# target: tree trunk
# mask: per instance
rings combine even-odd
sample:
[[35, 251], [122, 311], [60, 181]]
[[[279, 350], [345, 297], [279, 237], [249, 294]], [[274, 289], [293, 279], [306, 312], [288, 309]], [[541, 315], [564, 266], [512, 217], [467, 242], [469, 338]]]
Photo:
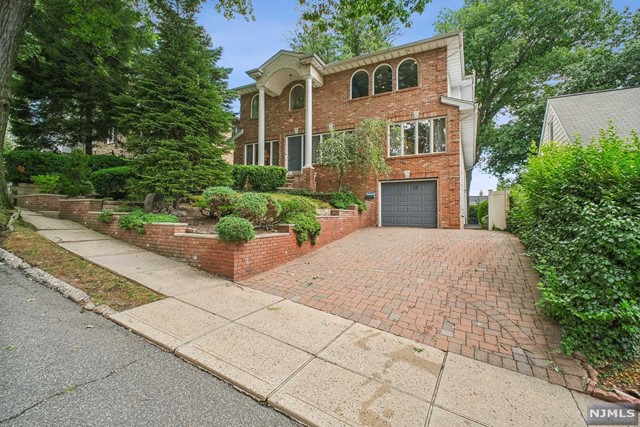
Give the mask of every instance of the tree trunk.
[[34, 8], [35, 0], [0, 0], [0, 208], [13, 208], [13, 204], [8, 192], [5, 174], [4, 155], [4, 144], [10, 109], [12, 74], [22, 38], [29, 18]]

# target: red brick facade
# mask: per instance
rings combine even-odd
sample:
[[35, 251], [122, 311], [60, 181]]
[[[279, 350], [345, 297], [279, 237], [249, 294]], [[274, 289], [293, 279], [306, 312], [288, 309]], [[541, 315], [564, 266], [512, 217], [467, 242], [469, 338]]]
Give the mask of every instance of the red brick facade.
[[321, 234], [315, 246], [308, 242], [298, 245], [295, 233], [289, 225], [281, 226], [279, 232], [259, 235], [250, 242], [239, 244], [222, 241], [215, 235], [210, 235], [187, 233], [187, 224], [159, 223], [145, 225], [146, 234], [142, 234], [132, 230], [123, 230], [118, 227], [119, 214], [114, 214], [112, 222], [105, 223], [97, 220], [101, 208], [102, 200], [71, 199], [60, 202], [59, 218], [73, 220], [89, 228], [147, 250], [179, 260], [206, 271], [235, 280], [240, 280], [265, 271], [292, 260], [327, 244], [337, 240], [359, 229], [372, 226], [376, 215], [375, 206], [370, 204], [367, 211], [360, 213], [356, 210], [332, 210], [330, 216], [318, 216], [322, 229]]
[[[447, 64], [447, 48], [443, 47], [366, 66], [325, 75], [323, 85], [313, 89], [312, 103], [313, 113], [313, 134], [328, 133], [331, 125], [336, 130], [352, 129], [365, 118], [380, 118], [396, 122], [442, 117], [446, 118], [446, 129], [447, 141], [446, 152], [396, 157], [388, 157], [387, 162], [393, 171], [387, 176], [374, 177], [346, 176], [345, 184], [361, 197], [367, 192], [379, 192], [378, 180], [404, 179], [408, 170], [410, 179], [430, 178], [438, 180], [438, 215], [440, 228], [461, 228], [461, 198], [460, 113], [458, 107], [442, 104], [440, 97], [448, 95]], [[289, 112], [289, 94], [293, 85], [305, 83], [299, 80], [290, 83], [278, 97], [265, 96], [265, 141], [279, 141], [279, 165], [286, 166], [285, 154], [286, 136], [304, 133], [305, 125], [304, 109]], [[363, 68], [370, 74], [370, 93], [372, 93], [371, 78], [377, 66], [384, 63], [393, 67], [393, 92], [350, 99], [350, 81], [354, 72]], [[234, 162], [238, 164], [244, 163], [244, 145], [258, 141], [258, 118], [251, 118], [251, 101], [256, 92], [241, 95], [240, 123], [243, 133], [237, 140]], [[335, 191], [337, 187], [337, 175], [326, 167], [315, 166], [315, 183], [308, 184], [309, 176], [296, 177], [294, 185], [315, 189], [319, 191]], [[418, 64], [419, 87], [397, 90], [397, 66], [407, 58], [414, 58]]]

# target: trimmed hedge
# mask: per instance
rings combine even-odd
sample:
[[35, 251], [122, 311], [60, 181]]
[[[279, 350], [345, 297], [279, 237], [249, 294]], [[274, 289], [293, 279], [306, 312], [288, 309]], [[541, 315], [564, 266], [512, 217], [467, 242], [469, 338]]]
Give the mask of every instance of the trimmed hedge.
[[119, 166], [95, 171], [90, 175], [89, 179], [98, 195], [105, 197], [116, 199], [123, 199], [127, 197], [126, 185], [129, 180], [135, 178], [136, 175], [129, 166]]
[[[70, 157], [68, 154], [63, 154], [52, 152], [43, 152], [35, 150], [24, 150], [16, 149], [5, 154], [5, 158], [7, 175], [7, 180], [16, 183], [32, 183], [32, 176], [41, 175], [63, 175]], [[88, 157], [88, 167], [93, 171], [108, 168], [127, 165], [127, 160], [123, 158], [110, 155], [94, 155]]]
[[221, 240], [238, 243], [245, 242], [255, 239], [255, 231], [253, 225], [246, 219], [230, 215], [231, 216], [226, 216], [221, 219], [216, 226], [216, 229]]
[[595, 366], [608, 361], [635, 359], [640, 355], [640, 140], [636, 135], [629, 141], [621, 140], [612, 128], [601, 134], [598, 140], [585, 147], [580, 144], [543, 146], [540, 156], [529, 158], [526, 170], [511, 191], [511, 207], [508, 217], [508, 227], [521, 238], [542, 277], [542, 297], [539, 303], [545, 313], [557, 319], [562, 326], [562, 345], [565, 352], [582, 351]]
[[283, 167], [273, 166], [236, 165], [232, 167], [232, 177], [234, 182], [233, 187], [240, 192], [248, 187], [252, 190], [258, 192], [271, 192], [276, 191], [279, 187], [283, 187], [286, 183], [287, 170]]
[[157, 214], [147, 213], [141, 209], [136, 209], [131, 212], [120, 217], [118, 224], [119, 228], [127, 230], [131, 229], [137, 231], [138, 233], [145, 234], [147, 230], [143, 227], [145, 223], [151, 223], [155, 222], [166, 223], [178, 223], [179, 219], [177, 216], [168, 214]]

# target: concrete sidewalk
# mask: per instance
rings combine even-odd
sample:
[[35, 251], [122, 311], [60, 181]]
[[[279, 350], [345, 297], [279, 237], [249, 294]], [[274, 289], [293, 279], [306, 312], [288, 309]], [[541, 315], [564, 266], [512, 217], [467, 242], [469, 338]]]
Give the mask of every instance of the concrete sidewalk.
[[183, 264], [99, 234], [72, 222], [53, 219], [24, 210], [24, 220], [36, 226], [41, 234], [70, 251], [94, 263], [168, 296], [163, 300], [114, 315], [112, 320], [181, 357], [224, 379], [258, 399], [307, 424], [323, 426], [460, 426], [479, 425], [502, 426], [584, 426], [587, 406], [600, 400], [538, 379], [431, 347], [215, 277]]

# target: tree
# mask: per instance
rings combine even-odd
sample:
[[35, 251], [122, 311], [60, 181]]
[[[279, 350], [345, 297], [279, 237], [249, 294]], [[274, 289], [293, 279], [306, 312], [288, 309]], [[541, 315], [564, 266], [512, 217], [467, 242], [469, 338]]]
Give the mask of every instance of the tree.
[[227, 71], [214, 66], [221, 53], [221, 49], [212, 49], [210, 39], [201, 27], [197, 26], [193, 18], [181, 14], [178, 10], [168, 7], [160, 9], [156, 20], [157, 30], [157, 42], [148, 55], [142, 57], [138, 66], [139, 73], [129, 93], [119, 99], [121, 106], [121, 123], [127, 134], [127, 149], [135, 155], [132, 166], [141, 177], [136, 183], [136, 190], [164, 194], [176, 199], [203, 188], [230, 183], [228, 167], [221, 157], [229, 148], [223, 133], [230, 129], [232, 114], [223, 105], [228, 96], [224, 81]]
[[[479, 105], [478, 116], [478, 150], [490, 158], [486, 165], [494, 165], [503, 161], [494, 157], [503, 155], [505, 148], [509, 148], [509, 134], [530, 137], [537, 133], [530, 127], [524, 126], [520, 119], [530, 113], [529, 123], [537, 123], [541, 126], [542, 116], [537, 121], [532, 106], [536, 98], [553, 92], [559, 73], [572, 59], [572, 55], [579, 50], [601, 45], [615, 30], [620, 18], [608, 0], [465, 0], [465, 6], [457, 11], [446, 9], [439, 15], [436, 29], [440, 34], [455, 30], [464, 30], [466, 67], [469, 74], [473, 69], [477, 74], [476, 97]], [[513, 153], [515, 157], [507, 155], [506, 165], [495, 168], [491, 166], [484, 168], [499, 175], [509, 170], [512, 161], [524, 161], [531, 140], [527, 140]], [[496, 118], [504, 117], [511, 118], [510, 124], [496, 127]]]
[[15, 62], [18, 55], [20, 42], [36, 0], [1, 0], [0, 5], [0, 47], [0, 207], [12, 209], [13, 205], [8, 193], [5, 176], [4, 153], [4, 143], [9, 115], [11, 95], [11, 80]]
[[17, 62], [12, 113], [12, 129], [20, 146], [32, 149], [53, 149], [58, 145], [75, 146], [81, 143], [87, 155], [92, 153], [92, 145], [95, 141], [104, 140], [113, 135], [116, 127], [114, 98], [125, 90], [130, 76], [133, 56], [147, 46], [150, 41], [140, 13], [134, 9], [128, 0], [42, 0], [28, 26], [29, 43], [36, 52]]
[[387, 173], [391, 170], [386, 161], [386, 139], [389, 122], [373, 118], [364, 120], [351, 132], [332, 132], [330, 136], [323, 139], [318, 158], [318, 163], [335, 169], [338, 174], [338, 191], [342, 191], [344, 176], [349, 172], [356, 172], [362, 175]]
[[399, 19], [395, 18], [388, 23], [379, 24], [373, 16], [363, 16], [351, 18], [350, 5], [338, 5], [330, 27], [324, 18], [311, 22], [301, 18], [298, 22], [294, 31], [290, 33], [288, 38], [291, 47], [295, 52], [314, 53], [327, 63], [382, 50], [391, 47], [393, 41], [399, 34]]

